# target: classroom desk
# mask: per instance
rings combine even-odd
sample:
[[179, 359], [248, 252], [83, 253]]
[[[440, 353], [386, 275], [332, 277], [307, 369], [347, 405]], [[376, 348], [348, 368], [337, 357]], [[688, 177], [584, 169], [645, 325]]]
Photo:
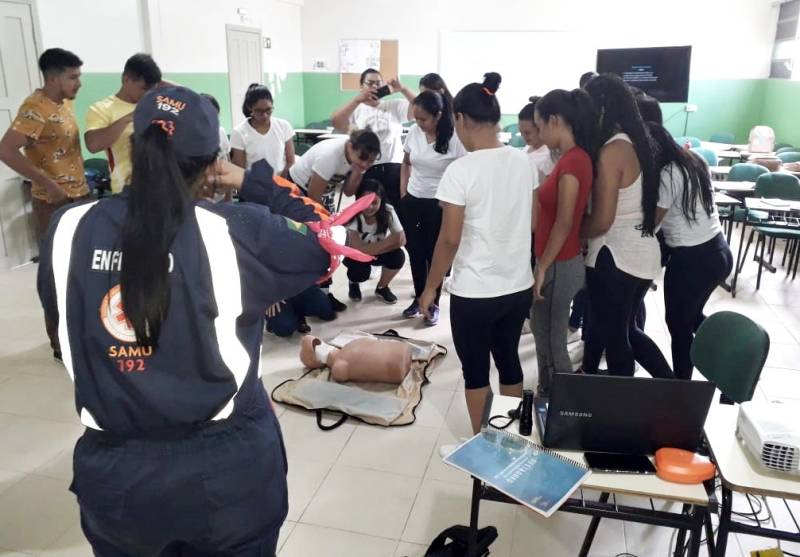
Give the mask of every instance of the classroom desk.
[[[698, 557], [703, 527], [706, 525], [709, 547], [714, 546], [710, 535], [710, 523], [705, 520], [708, 511], [716, 509], [716, 499], [710, 486], [708, 490], [703, 484], [687, 485], [667, 482], [654, 475], [637, 475], [593, 473], [581, 487], [562, 506], [558, 511], [592, 516], [579, 556], [584, 557], [588, 555], [601, 518], [606, 518], [674, 528], [679, 531], [675, 555], [683, 555], [686, 531], [690, 533], [689, 548], [689, 557]], [[480, 500], [486, 500], [514, 504], [520, 504], [473, 476], [470, 528], [476, 533], [478, 528]], [[517, 407], [521, 399], [505, 396], [494, 396], [490, 415], [507, 415], [508, 411]], [[650, 506], [634, 507], [616, 504], [616, 494], [634, 495], [649, 498]], [[682, 512], [656, 511], [651, 499], [659, 499], [683, 504]], [[582, 463], [584, 459], [582, 451], [555, 451], [560, 455]], [[583, 488], [601, 491], [600, 501], [587, 501], [583, 495]], [[540, 443], [538, 429], [534, 426], [530, 439], [535, 443]], [[506, 431], [516, 433], [518, 428], [515, 422]], [[466, 555], [473, 556], [471, 547]], [[611, 496], [614, 503], [607, 502]]]
[[726, 179], [730, 173], [732, 166], [710, 166], [709, 169], [712, 177], [716, 177]]
[[714, 202], [717, 206], [722, 207], [728, 207], [740, 205], [742, 204], [742, 201], [738, 199], [725, 194], [720, 192], [714, 192]]
[[712, 180], [712, 185], [715, 191], [721, 191], [740, 194], [752, 194], [755, 189], [755, 182], [745, 181], [726, 181]]
[[[757, 520], [756, 524], [738, 522], [732, 518], [732, 492], [796, 500], [800, 500], [800, 477], [771, 471], [760, 465], [750, 451], [745, 448], [735, 434], [739, 405], [713, 404], [705, 425], [705, 434], [722, 482], [722, 503], [720, 509], [720, 522], [715, 545], [715, 555], [724, 557], [727, 545], [728, 537], [731, 532], [800, 543], [800, 526], [797, 532], [783, 531], [761, 526], [762, 522]], [[787, 509], [797, 525], [796, 519], [787, 505]]]
[[[745, 234], [748, 226], [763, 226], [773, 228], [784, 228], [788, 230], [800, 230], [800, 225], [787, 221], [787, 217], [796, 218], [800, 210], [800, 201], [748, 197], [744, 199], [746, 210], [745, 216], [741, 223], [742, 231], [735, 264], [733, 278], [729, 287], [731, 294], [735, 297], [738, 276], [744, 264], [741, 260]], [[768, 213], [767, 219], [750, 219], [750, 211], [759, 211]], [[775, 268], [765, 261], [764, 264], [768, 270], [775, 273]]]

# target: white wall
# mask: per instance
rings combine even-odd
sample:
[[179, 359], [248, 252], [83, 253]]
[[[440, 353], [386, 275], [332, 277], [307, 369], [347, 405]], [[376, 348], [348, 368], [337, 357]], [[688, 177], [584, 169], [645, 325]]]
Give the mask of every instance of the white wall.
[[139, 4], [137, 0], [38, 0], [36, 4], [39, 18], [43, 48], [61, 47], [74, 52], [84, 61], [83, 72], [99, 72], [120, 73], [129, 55], [144, 49], [140, 20]]
[[[301, 71], [301, 3], [273, 0], [148, 0], [153, 50], [161, 67], [164, 72], [205, 73], [227, 73], [225, 24], [232, 24], [261, 28], [263, 37], [271, 38], [272, 48], [263, 50], [264, 72], [282, 74]], [[237, 12], [237, 8], [244, 8], [248, 13], [244, 22]]]
[[[587, 39], [585, 45], [577, 44], [573, 48], [595, 48], [662, 46], [689, 44], [693, 46], [692, 77], [698, 79], [767, 78], [778, 10], [770, 0], [524, 0], [404, 0], [400, 3], [393, 0], [305, 0], [302, 22], [304, 71], [310, 71], [313, 59], [325, 58], [330, 72], [338, 71], [337, 40], [341, 38], [363, 38], [396, 39], [400, 41], [400, 74], [421, 74], [437, 70], [440, 34], [441, 30], [524, 30], [581, 31]], [[503, 57], [504, 44], [487, 45]], [[559, 56], [558, 52], [531, 52], [531, 56]], [[475, 68], [476, 80], [490, 68]], [[575, 68], [576, 76], [592, 68]]]

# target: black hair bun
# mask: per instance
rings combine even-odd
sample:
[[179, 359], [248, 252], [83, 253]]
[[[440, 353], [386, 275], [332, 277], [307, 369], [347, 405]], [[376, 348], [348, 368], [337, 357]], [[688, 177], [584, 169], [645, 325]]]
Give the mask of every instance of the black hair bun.
[[252, 90], [261, 86], [261, 84], [259, 83], [252, 83], [248, 86], [247, 91], [248, 91]]
[[482, 86], [489, 90], [493, 94], [497, 91], [502, 80], [501, 75], [495, 72], [491, 72], [484, 74], [484, 80]]

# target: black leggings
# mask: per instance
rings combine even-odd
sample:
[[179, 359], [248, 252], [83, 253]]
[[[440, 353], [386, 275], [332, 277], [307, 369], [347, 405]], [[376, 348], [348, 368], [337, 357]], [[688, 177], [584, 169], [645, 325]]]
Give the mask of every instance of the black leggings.
[[633, 376], [635, 371], [634, 360], [639, 362], [654, 378], [674, 378], [673, 374], [666, 360], [658, 347], [636, 324], [636, 315], [652, 280], [635, 277], [618, 269], [609, 250], [604, 247], [598, 255], [594, 268], [587, 268], [587, 283], [591, 316], [591, 322], [585, 342], [583, 368], [586, 373], [597, 373], [601, 356], [605, 350], [609, 375]]
[[347, 273], [348, 279], [352, 282], [360, 283], [368, 280], [370, 276], [372, 266], [378, 266], [393, 270], [401, 269], [405, 261], [405, 255], [400, 248], [379, 255], [371, 262], [360, 262], [346, 257], [343, 261], [348, 270]]
[[520, 292], [493, 298], [467, 298], [451, 295], [450, 300], [450, 319], [452, 336], [456, 351], [461, 363], [466, 389], [477, 389], [489, 386], [490, 353], [494, 359], [499, 375], [500, 385], [514, 385], [523, 381], [523, 375], [518, 352], [522, 326], [532, 304], [532, 289], [528, 288]]
[[714, 289], [727, 277], [733, 267], [733, 258], [729, 247], [722, 233], [699, 246], [670, 248], [670, 257], [666, 267], [664, 286], [664, 297], [666, 309], [666, 322], [672, 338], [672, 359], [676, 377], [683, 379], [692, 379], [692, 366], [690, 351], [695, 332], [704, 319], [703, 308]]
[[[410, 264], [415, 295], [418, 299], [424, 291], [442, 221], [442, 210], [437, 199], [418, 198], [408, 193], [401, 201], [402, 211], [405, 220], [404, 227], [407, 242], [406, 249], [409, 254]], [[437, 290], [435, 303], [438, 304], [441, 291], [441, 284]]]

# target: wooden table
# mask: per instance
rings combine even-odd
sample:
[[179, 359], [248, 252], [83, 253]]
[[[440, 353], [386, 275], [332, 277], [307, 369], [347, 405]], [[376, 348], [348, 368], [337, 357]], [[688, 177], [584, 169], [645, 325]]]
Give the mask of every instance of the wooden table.
[[[698, 557], [703, 527], [710, 533], [710, 523], [705, 520], [709, 507], [716, 508], [716, 500], [703, 484], [690, 485], [667, 482], [654, 475], [592, 473], [584, 484], [562, 506], [558, 511], [592, 516], [579, 556], [584, 557], [588, 555], [601, 517], [677, 529], [679, 532], [675, 555], [683, 555], [686, 531], [690, 532], [689, 557]], [[473, 476], [473, 485], [470, 524], [473, 533], [477, 532], [480, 501], [485, 500], [514, 504], [520, 504]], [[507, 415], [508, 411], [517, 408], [520, 398], [494, 395], [490, 415]], [[616, 504], [616, 494], [641, 496], [651, 501], [649, 506], [634, 507]], [[652, 499], [683, 503], [682, 513], [655, 510]], [[558, 451], [557, 454], [578, 462], [584, 462], [583, 451]], [[599, 501], [585, 500], [582, 489], [592, 489], [602, 492]], [[541, 443], [537, 429], [534, 425], [530, 440], [537, 444]], [[505, 432], [517, 433], [517, 425], [513, 424]], [[613, 497], [613, 503], [609, 503], [609, 497]], [[714, 541], [709, 541], [710, 548]]]
[[800, 500], [800, 477], [771, 471], [761, 465], [737, 437], [735, 432], [739, 406], [718, 404], [712, 407], [705, 425], [705, 433], [722, 482], [722, 502], [720, 510], [720, 521], [715, 546], [715, 555], [724, 557], [729, 534], [733, 532], [786, 541], [800, 542], [800, 527], [796, 533], [763, 527], [760, 521], [756, 521], [756, 525], [738, 522], [732, 519], [732, 492], [773, 497], [792, 500]]

